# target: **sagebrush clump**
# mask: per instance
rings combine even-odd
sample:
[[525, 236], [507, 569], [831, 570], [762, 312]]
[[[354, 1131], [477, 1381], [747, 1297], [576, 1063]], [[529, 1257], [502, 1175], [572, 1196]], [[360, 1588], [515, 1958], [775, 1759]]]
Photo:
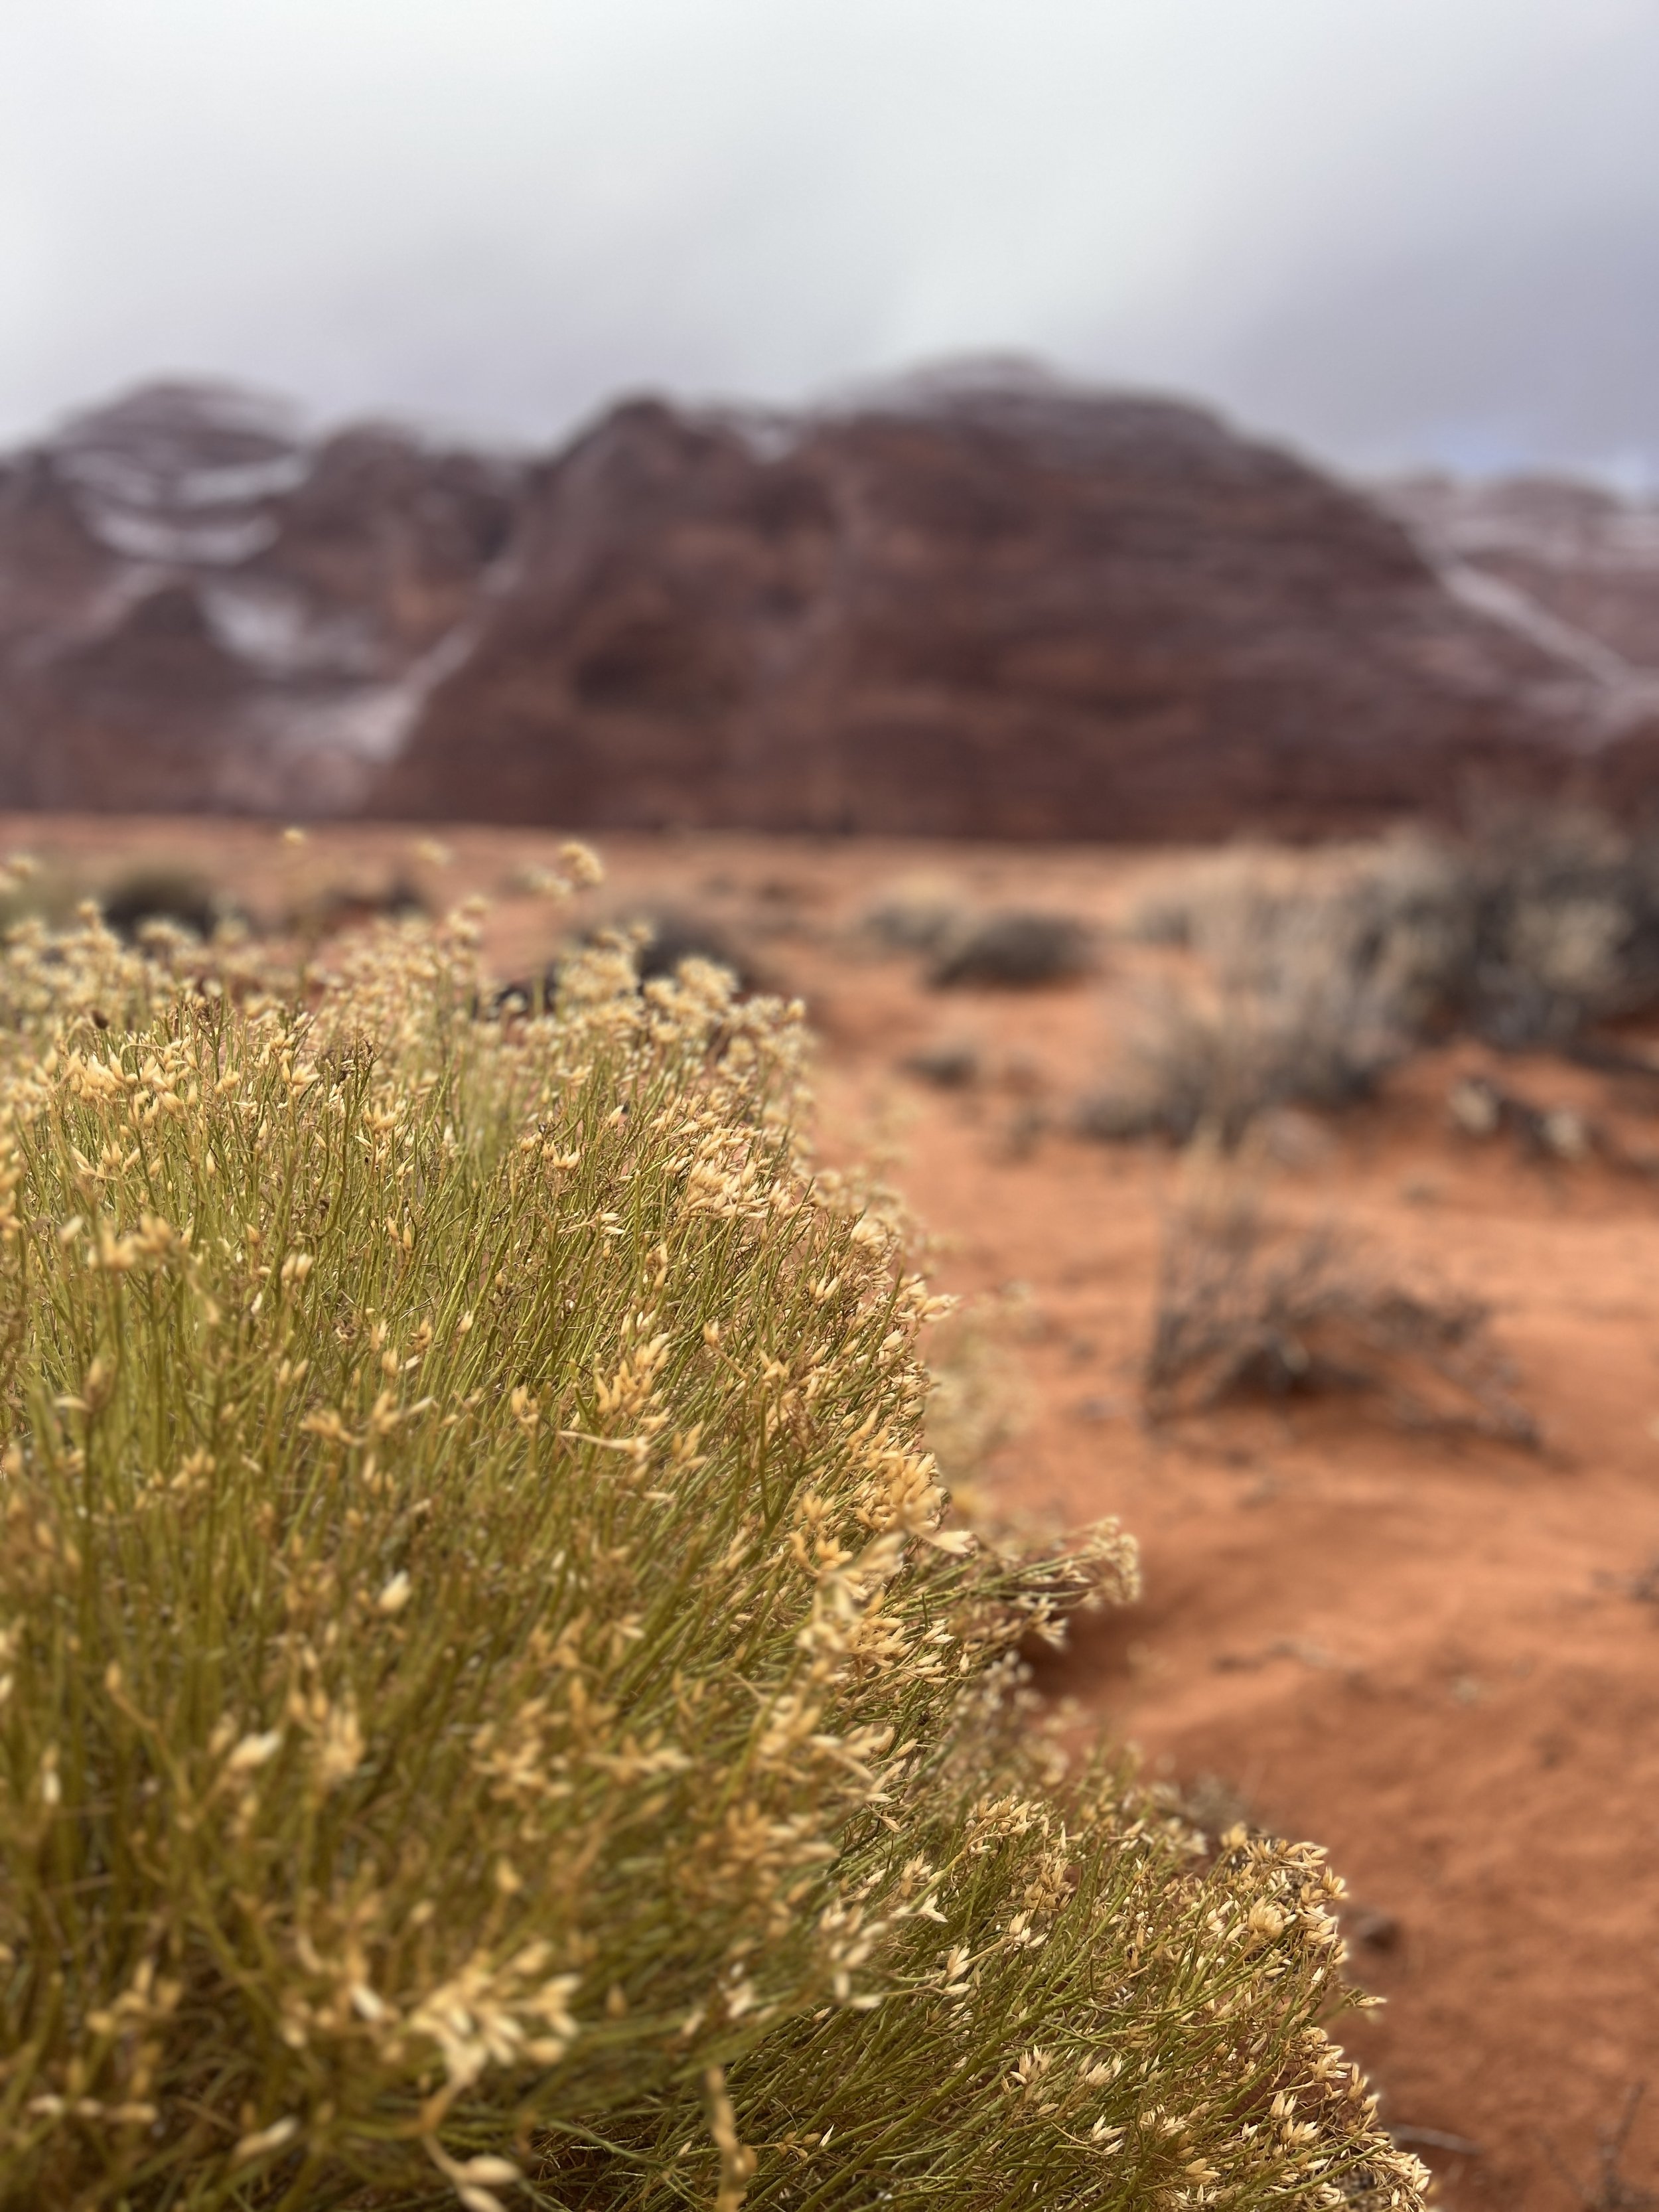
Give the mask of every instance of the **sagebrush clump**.
[[1192, 872], [1185, 890], [1160, 895], [1131, 919], [1131, 936], [1197, 956], [1194, 968], [1156, 977], [1120, 1041], [1107, 1079], [1078, 1109], [1082, 1133], [1110, 1139], [1159, 1134], [1183, 1142], [1200, 1132], [1231, 1147], [1261, 1115], [1285, 1104], [1332, 1109], [1370, 1097], [1393, 1067], [1419, 1046], [1468, 1032], [1502, 1049], [1575, 1046], [1598, 1024], [1651, 1011], [1659, 1001], [1659, 842], [1588, 813], [1500, 817], [1462, 839], [1408, 830], [1356, 854], [1297, 866], [1286, 854], [1222, 854]]
[[1144, 993], [1136, 1018], [1122, 1036], [1111, 1079], [1081, 1103], [1077, 1118], [1081, 1133], [1110, 1140], [1157, 1134], [1183, 1143], [1200, 1133], [1231, 1149], [1263, 1113], [1288, 1104], [1334, 1109], [1370, 1097], [1406, 1048], [1393, 994], [1383, 981], [1347, 955], [1334, 917], [1314, 904], [1285, 903], [1265, 896], [1242, 898], [1205, 948], [1210, 957], [1204, 975], [1163, 981]]
[[1265, 1217], [1249, 1188], [1197, 1204], [1173, 1218], [1165, 1234], [1152, 1331], [1142, 1372], [1148, 1411], [1156, 1418], [1201, 1410], [1237, 1397], [1353, 1393], [1374, 1396], [1406, 1425], [1468, 1431], [1531, 1449], [1540, 1442], [1536, 1424], [1515, 1395], [1512, 1373], [1489, 1334], [1490, 1311], [1483, 1304], [1413, 1281], [1331, 1224], [1297, 1227]]
[[952, 1530], [923, 1437], [927, 1294], [890, 1227], [814, 1176], [794, 1131], [799, 1019], [696, 963], [641, 991], [622, 942], [567, 965], [547, 1015], [489, 1021], [465, 921], [395, 925], [288, 979], [159, 933], [132, 951], [91, 918], [69, 938], [18, 933], [0, 964], [0, 2205], [103, 2212], [325, 2212], [325, 2208], [946, 2205], [1417, 2206], [1422, 2173], [1378, 2131], [1364, 2085], [1321, 2024], [1340, 1985], [1334, 1881], [1311, 1848], [1194, 1834], [1109, 1764], [1068, 1772], [1019, 1687], [1018, 1644], [1133, 1583], [1133, 1554], [1109, 1528], [1063, 1556], [1008, 1559]]
[[1073, 915], [1012, 908], [963, 921], [955, 930], [946, 932], [936, 945], [927, 980], [935, 988], [969, 987], [1009, 989], [1033, 988], [1075, 980], [1089, 971], [1093, 948], [1087, 927]]

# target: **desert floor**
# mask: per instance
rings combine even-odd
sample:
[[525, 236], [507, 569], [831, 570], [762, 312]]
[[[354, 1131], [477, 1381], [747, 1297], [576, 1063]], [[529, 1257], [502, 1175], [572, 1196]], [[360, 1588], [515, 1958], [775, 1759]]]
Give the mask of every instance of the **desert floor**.
[[[763, 985], [804, 996], [820, 1040], [820, 1142], [830, 1158], [873, 1157], [933, 1236], [941, 1285], [988, 1301], [984, 1333], [1017, 1379], [1024, 1425], [996, 1451], [984, 1486], [1012, 1516], [1061, 1522], [1116, 1514], [1141, 1539], [1146, 1595], [1136, 1608], [1088, 1625], [1050, 1679], [1142, 1752], [1202, 1821], [1245, 1818], [1325, 1844], [1348, 1881], [1352, 1973], [1387, 2003], [1342, 2031], [1382, 2087], [1386, 2120], [1432, 2165], [1449, 2206], [1637, 2205], [1659, 2180], [1659, 2081], [1632, 2127], [1617, 2186], [1598, 2167], [1598, 2144], [1659, 2064], [1659, 1084], [1451, 1045], [1403, 1066], [1375, 1101], [1336, 1117], [1281, 1114], [1264, 1131], [1249, 1170], [1270, 1204], [1405, 1272], [1485, 1300], [1542, 1442], [1528, 1449], [1443, 1425], [1407, 1425], [1373, 1395], [1291, 1397], [1150, 1422], [1140, 1385], [1167, 1224], [1195, 1170], [1164, 1146], [1091, 1142], [1071, 1127], [1163, 954], [1113, 927], [1193, 859], [1182, 854], [809, 842], [732, 836], [598, 838], [610, 875], [576, 919], [669, 905], [716, 922]], [[261, 824], [15, 817], [0, 819], [0, 849], [38, 854], [64, 890], [105, 887], [142, 857], [198, 866], [262, 918], [330, 890], [378, 893], [401, 875], [435, 899], [489, 892], [490, 960], [502, 978], [533, 973], [568, 921], [523, 890], [524, 871], [556, 848], [547, 834], [456, 830], [444, 866], [399, 830], [320, 830], [295, 848]], [[1095, 973], [1042, 991], [930, 990], [918, 956], [881, 951], [859, 920], [896, 895], [975, 908], [1041, 907], [1091, 919], [1102, 931]], [[1480, 1142], [1455, 1127], [1445, 1102], [1455, 1078], [1481, 1069], [1540, 1108], [1570, 1105], [1614, 1141], [1579, 1161], [1531, 1156], [1507, 1135]], [[946, 1089], [906, 1064], [947, 1046], [972, 1079]]]

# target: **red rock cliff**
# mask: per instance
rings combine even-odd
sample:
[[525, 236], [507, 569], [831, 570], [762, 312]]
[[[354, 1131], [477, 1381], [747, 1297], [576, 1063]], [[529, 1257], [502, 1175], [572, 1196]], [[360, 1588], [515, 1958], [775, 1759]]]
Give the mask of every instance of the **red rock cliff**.
[[1217, 836], [1238, 828], [1354, 828], [1490, 785], [1556, 786], [1608, 734], [1606, 672], [1554, 629], [1481, 599], [1437, 510], [1385, 505], [1194, 408], [1014, 377], [921, 380], [842, 408], [785, 419], [623, 404], [550, 459], [506, 463], [369, 428], [310, 444], [276, 413], [230, 394], [165, 386], [87, 418], [0, 471], [0, 804], [225, 806], [605, 826], [714, 825], [1030, 837]]

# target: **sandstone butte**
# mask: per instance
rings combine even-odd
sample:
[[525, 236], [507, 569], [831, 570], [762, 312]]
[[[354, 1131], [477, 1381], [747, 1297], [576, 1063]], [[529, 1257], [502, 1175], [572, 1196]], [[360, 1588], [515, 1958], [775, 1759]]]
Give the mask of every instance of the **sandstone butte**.
[[1149, 839], [1360, 830], [1410, 811], [1454, 811], [1496, 791], [1576, 791], [1638, 804], [1659, 775], [1659, 512], [1581, 485], [1349, 484], [1190, 405], [1079, 388], [1031, 369], [963, 369], [920, 377], [797, 416], [622, 403], [549, 456], [469, 452], [379, 423], [309, 437], [278, 404], [221, 386], [156, 385], [79, 417], [0, 463], [0, 807], [331, 814], [640, 829], [678, 826], [997, 837]]

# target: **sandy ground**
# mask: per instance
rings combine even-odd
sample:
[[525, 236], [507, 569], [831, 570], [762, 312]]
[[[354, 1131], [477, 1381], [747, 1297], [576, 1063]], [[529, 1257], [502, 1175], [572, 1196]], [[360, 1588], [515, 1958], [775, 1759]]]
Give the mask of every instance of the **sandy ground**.
[[[1603, 2188], [1595, 2151], [1634, 2088], [1659, 2071], [1659, 1403], [1654, 1290], [1659, 1239], [1659, 1096], [1543, 1058], [1502, 1062], [1465, 1045], [1422, 1056], [1343, 1118], [1279, 1117], [1257, 1169], [1271, 1205], [1486, 1303], [1543, 1442], [1537, 1450], [1401, 1421], [1365, 1399], [1285, 1400], [1149, 1424], [1139, 1387], [1167, 1221], [1191, 1169], [1156, 1145], [1103, 1146], [1070, 1133], [1075, 1103], [1097, 1079], [1155, 953], [1112, 937], [1109, 927], [1190, 856], [701, 838], [601, 840], [611, 879], [589, 904], [620, 915], [654, 897], [718, 919], [765, 981], [805, 995], [824, 1046], [818, 1085], [823, 1146], [834, 1156], [873, 1152], [939, 1241], [935, 1267], [945, 1287], [1002, 1300], [995, 1330], [1023, 1370], [1027, 1424], [996, 1455], [990, 1483], [1011, 1511], [1073, 1522], [1115, 1513], [1143, 1542], [1145, 1601], [1087, 1629], [1054, 1677], [1218, 1825], [1234, 1814], [1327, 1844], [1349, 1884], [1352, 1972], [1387, 2004], [1344, 2030], [1383, 2090], [1385, 2118], [1433, 2166], [1448, 2206], [1523, 2208], [1653, 2202]], [[555, 843], [544, 835], [457, 831], [443, 868], [398, 830], [322, 831], [295, 849], [259, 825], [0, 818], [0, 848], [42, 854], [66, 887], [106, 884], [139, 857], [190, 860], [263, 915], [330, 886], [374, 890], [402, 874], [436, 896], [477, 887], [498, 896], [490, 951], [502, 975], [533, 972], [558, 925], [517, 886]], [[1098, 973], [1042, 992], [929, 991], [915, 957], [879, 956], [852, 924], [896, 886], [981, 906], [1042, 906], [1093, 919], [1104, 931]], [[1479, 1144], [1453, 1128], [1444, 1102], [1453, 1077], [1480, 1068], [1540, 1106], [1571, 1105], [1616, 1134], [1624, 1163], [1538, 1161], [1505, 1137]], [[1659, 2187], [1659, 2081], [1624, 2150], [1623, 2188]], [[951, 1091], [906, 1070], [920, 1050], [971, 1048], [979, 1079]]]

